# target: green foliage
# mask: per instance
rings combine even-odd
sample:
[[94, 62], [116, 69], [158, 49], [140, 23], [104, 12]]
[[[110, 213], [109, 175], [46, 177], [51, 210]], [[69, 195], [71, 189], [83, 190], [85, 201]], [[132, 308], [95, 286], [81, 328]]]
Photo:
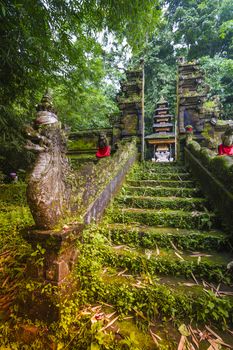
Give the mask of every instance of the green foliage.
[[107, 52], [107, 42], [105, 48], [100, 44], [103, 34], [113, 36], [115, 48], [127, 38], [130, 45], [135, 49], [141, 45], [147, 32], [152, 31], [159, 18], [160, 10], [156, 1], [145, 0], [141, 1], [81, 1], [63, 2], [56, 0], [51, 0], [46, 2], [33, 0], [29, 2], [25, 0], [15, 1], [6, 0], [0, 3], [1, 32], [0, 85], [1, 100], [0, 107], [0, 126], [1, 130], [0, 145], [1, 150], [0, 167], [5, 172], [15, 171], [20, 168], [26, 169], [32, 160], [31, 154], [23, 150], [24, 138], [23, 140], [22, 126], [33, 119], [34, 107], [39, 101], [46, 88], [50, 87], [54, 91], [55, 101], [61, 120], [73, 129], [109, 126], [107, 115], [117, 111], [113, 98], [116, 91], [114, 84], [109, 83], [109, 75], [119, 76], [113, 67], [114, 54]]
[[232, 119], [233, 113], [232, 106], [233, 98], [232, 100], [233, 92], [233, 87], [232, 83], [233, 73], [233, 60], [226, 57], [222, 57], [219, 55], [217, 55], [212, 58], [210, 57], [202, 57], [200, 61], [205, 72], [206, 80], [210, 87], [210, 94], [211, 96], [215, 95], [219, 95], [222, 105], [222, 119]]
[[233, 55], [232, 34], [233, 5], [231, 0], [218, 1], [206, 0], [180, 0], [168, 1], [164, 0], [162, 3], [164, 7], [163, 16], [158, 30], [156, 29], [153, 36], [146, 42], [142, 53], [145, 59], [145, 76], [146, 82], [145, 86], [146, 118], [147, 132], [151, 132], [152, 117], [155, 109], [155, 104], [162, 95], [167, 98], [171, 106], [171, 111], [174, 115], [176, 108], [176, 96], [177, 68], [176, 61], [179, 56], [183, 56], [188, 62], [198, 58], [205, 69], [207, 82], [210, 86], [209, 97], [219, 94], [221, 99], [223, 115], [226, 120], [232, 118], [232, 64]]
[[7, 208], [7, 205], [11, 204], [12, 205], [27, 206], [26, 193], [26, 184], [24, 183], [18, 183], [14, 184], [8, 184], [10, 185], [2, 184], [0, 186], [0, 198], [2, 206], [3, 207]]

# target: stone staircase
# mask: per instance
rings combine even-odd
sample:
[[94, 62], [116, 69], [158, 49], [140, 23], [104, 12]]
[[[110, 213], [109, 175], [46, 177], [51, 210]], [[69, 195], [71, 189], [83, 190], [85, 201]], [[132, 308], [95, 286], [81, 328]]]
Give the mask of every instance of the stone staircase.
[[[192, 322], [197, 325], [207, 324], [220, 329], [231, 325], [233, 312], [233, 275], [227, 266], [233, 259], [231, 241], [230, 237], [221, 230], [220, 220], [212, 210], [197, 185], [183, 166], [169, 163], [156, 164], [147, 162], [134, 166], [119, 194], [116, 198], [107, 212], [103, 224], [99, 226], [99, 230], [107, 240], [108, 244], [104, 243], [104, 248], [99, 250], [99, 256], [102, 262], [104, 272], [102, 276], [106, 290], [106, 295], [102, 293], [101, 300], [107, 303], [113, 303], [119, 310], [136, 311], [137, 314], [153, 323], [155, 319], [165, 322], [170, 321], [188, 324]], [[128, 308], [118, 304], [123, 303], [119, 296], [126, 287], [133, 300], [131, 304], [127, 299], [129, 295], [125, 296], [125, 304], [129, 303]], [[160, 336], [164, 332], [167, 326], [160, 322]]]

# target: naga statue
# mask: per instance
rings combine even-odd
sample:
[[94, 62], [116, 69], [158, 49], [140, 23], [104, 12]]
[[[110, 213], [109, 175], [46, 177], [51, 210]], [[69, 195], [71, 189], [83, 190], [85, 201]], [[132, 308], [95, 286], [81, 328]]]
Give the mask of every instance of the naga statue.
[[224, 133], [221, 138], [222, 138], [222, 145], [221, 143], [218, 147], [218, 154], [221, 155], [226, 155], [233, 156], [233, 128], [232, 126], [228, 126], [228, 127]]
[[37, 228], [47, 230], [52, 229], [62, 217], [70, 211], [70, 204], [72, 188], [69, 178], [72, 173], [66, 154], [66, 137], [53, 107], [52, 99], [48, 91], [36, 108], [37, 112], [33, 127], [29, 126], [26, 128], [26, 132], [28, 140], [27, 144], [25, 148], [37, 153], [35, 164], [29, 178], [27, 190], [27, 200], [37, 227]]

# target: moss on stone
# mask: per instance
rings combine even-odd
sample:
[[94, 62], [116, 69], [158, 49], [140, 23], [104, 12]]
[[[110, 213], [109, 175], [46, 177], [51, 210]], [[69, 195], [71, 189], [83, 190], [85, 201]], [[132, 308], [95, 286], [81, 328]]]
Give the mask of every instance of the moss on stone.
[[194, 251], [206, 250], [207, 251], [215, 249], [217, 251], [230, 251], [232, 249], [229, 236], [219, 231], [200, 231], [196, 229], [191, 230], [167, 227], [164, 228], [160, 227], [150, 227], [141, 225], [129, 224], [110, 224], [101, 228], [101, 233], [111, 240], [112, 243], [120, 245], [125, 244], [135, 247], [140, 247], [149, 249], [154, 248], [157, 246], [164, 248], [164, 247], [168, 248], [169, 247], [174, 248], [174, 244], [179, 249], [184, 249]]
[[196, 186], [195, 185], [194, 181], [188, 180], [181, 181], [173, 180], [129, 180], [128, 179], [127, 183], [129, 186], [140, 187], [162, 187], [181, 188], [193, 188]]
[[190, 198], [168, 197], [159, 197], [139, 196], [119, 196], [115, 201], [121, 206], [126, 207], [128, 206], [132, 208], [143, 208], [166, 209], [170, 209], [177, 210], [175, 209], [190, 210], [203, 210], [206, 205], [207, 207], [207, 200], [200, 198]]
[[124, 223], [129, 223], [136, 222], [150, 226], [157, 226], [168, 227], [166, 226], [181, 228], [186, 228], [190, 229], [194, 228], [201, 229], [209, 229], [216, 224], [216, 218], [213, 213], [193, 211], [191, 212], [179, 210], [172, 210], [134, 209], [130, 208], [128, 209], [119, 209], [114, 210], [112, 214], [109, 213], [113, 222]]
[[95, 149], [97, 148], [97, 143], [98, 139], [96, 136], [95, 138], [85, 139], [86, 138], [81, 138], [77, 140], [68, 140], [68, 150], [72, 151], [76, 150], [80, 150]]
[[160, 186], [156, 187], [148, 187], [138, 186], [140, 187], [134, 186], [125, 186], [123, 190], [125, 194], [134, 195], [155, 196], [164, 196], [185, 197], [196, 197], [200, 196], [200, 189], [194, 187], [192, 188], [185, 188], [181, 187], [181, 188], [177, 187], [173, 188], [174, 187], [164, 187]]

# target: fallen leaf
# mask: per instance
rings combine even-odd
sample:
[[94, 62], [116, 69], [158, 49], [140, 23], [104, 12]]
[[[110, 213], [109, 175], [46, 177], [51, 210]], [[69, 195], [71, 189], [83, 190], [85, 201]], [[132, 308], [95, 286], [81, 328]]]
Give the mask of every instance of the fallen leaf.
[[233, 349], [233, 346], [230, 345], [219, 339], [216, 339], [216, 343], [222, 345], [231, 349]]
[[99, 330], [102, 331], [103, 331], [110, 327], [112, 324], [116, 322], [119, 317], [118, 315], [116, 318], [115, 318], [111, 321], [104, 327]]
[[178, 344], [178, 349], [176, 350], [186, 350], [184, 348], [186, 340], [186, 338], [183, 334], [180, 339], [179, 346]]
[[191, 271], [191, 275], [197, 285], [199, 284], [193, 273]]
[[150, 333], [153, 340], [156, 345], [159, 346], [159, 344], [155, 336], [154, 336], [152, 331], [151, 330], [150, 328]]
[[210, 327], [205, 325], [205, 328], [213, 335], [218, 339], [222, 340], [222, 338], [215, 333]]
[[217, 343], [213, 340], [208, 339], [208, 342], [212, 345], [210, 346], [211, 350], [213, 349], [214, 350], [220, 350], [220, 349]]
[[184, 259], [181, 255], [176, 252], [175, 251], [175, 255], [180, 259], [183, 261], [184, 261]]
[[119, 276], [125, 273], [128, 269], [127, 268], [125, 269], [124, 270], [119, 272], [117, 275], [118, 276]]

